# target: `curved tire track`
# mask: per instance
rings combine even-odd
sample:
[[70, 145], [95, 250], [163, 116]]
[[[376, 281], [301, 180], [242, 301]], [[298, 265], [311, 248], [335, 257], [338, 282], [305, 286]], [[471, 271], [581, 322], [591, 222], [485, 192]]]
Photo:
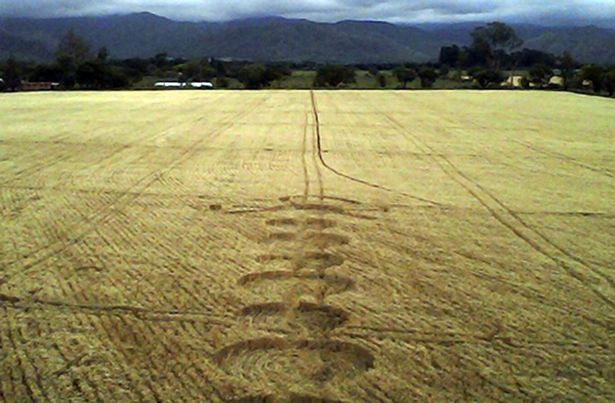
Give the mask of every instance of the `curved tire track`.
[[335, 174], [339, 176], [360, 184], [384, 191], [391, 193], [396, 193], [415, 200], [439, 206], [444, 206], [444, 204], [431, 200], [415, 196], [405, 192], [400, 192], [378, 184], [372, 183], [362, 179], [344, 173], [338, 170], [327, 163], [323, 156], [321, 141], [320, 124], [319, 115], [316, 101], [314, 91], [310, 91], [313, 112], [315, 120], [316, 135], [317, 149], [318, 157], [323, 166]]

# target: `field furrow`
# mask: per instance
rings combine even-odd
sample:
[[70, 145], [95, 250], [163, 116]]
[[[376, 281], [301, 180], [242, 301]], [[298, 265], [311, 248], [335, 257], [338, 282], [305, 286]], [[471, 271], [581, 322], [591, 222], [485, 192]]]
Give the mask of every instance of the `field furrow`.
[[401, 91], [173, 91], [155, 92], [12, 94], [0, 98], [0, 401], [262, 401], [387, 402], [434, 401], [565, 401], [614, 400], [615, 316], [615, 214], [613, 100], [543, 92]]

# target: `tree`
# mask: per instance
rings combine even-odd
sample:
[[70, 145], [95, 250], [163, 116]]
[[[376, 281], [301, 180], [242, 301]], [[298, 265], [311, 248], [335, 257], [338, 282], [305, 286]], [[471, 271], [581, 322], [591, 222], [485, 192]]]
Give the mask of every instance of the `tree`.
[[599, 93], [602, 91], [605, 73], [604, 68], [594, 65], [586, 65], [581, 70], [581, 80], [589, 80], [592, 84], [593, 90], [595, 93]]
[[523, 41], [519, 38], [513, 28], [502, 22], [493, 22], [484, 27], [478, 27], [473, 30], [471, 34], [474, 43], [486, 43], [493, 49], [513, 50], [523, 45]]
[[250, 64], [241, 68], [237, 74], [238, 80], [243, 84], [245, 88], [254, 89], [265, 87], [270, 85], [272, 81], [278, 80], [290, 74], [291, 72], [287, 66], [283, 65], [274, 65], [266, 66], [259, 64]]
[[604, 76], [604, 78], [603, 83], [604, 87], [608, 93], [608, 95], [612, 97], [615, 93], [615, 69], [610, 69]]
[[40, 64], [35, 67], [30, 77], [30, 81], [47, 82], [59, 82], [62, 80], [63, 74], [62, 70], [59, 65], [55, 64]]
[[7, 91], [16, 91], [21, 89], [21, 73], [20, 68], [16, 60], [12, 56], [7, 60], [6, 67], [4, 73], [4, 85]]
[[100, 48], [97, 54], [97, 58], [95, 59], [101, 63], [106, 63], [108, 58], [109, 53], [107, 48], [105, 47], [101, 47], [103, 48]]
[[155, 55], [152, 59], [153, 64], [158, 68], [160, 69], [168, 67], [170, 65], [169, 60], [168, 54], [164, 52], [163, 53], [159, 53]]
[[422, 88], [431, 88], [438, 77], [438, 74], [433, 68], [429, 67], [424, 67], [418, 72], [418, 76], [420, 80]]
[[76, 65], [83, 63], [90, 57], [90, 45], [80, 37], [71, 29], [61, 38], [56, 54], [56, 58], [67, 58]]
[[395, 68], [393, 73], [401, 84], [402, 84], [404, 89], [407, 88], [407, 84], [413, 81], [417, 78], [417, 72], [413, 69], [402, 66]]
[[105, 87], [105, 82], [107, 78], [107, 73], [103, 64], [96, 61], [88, 61], [79, 65], [76, 71], [75, 78], [76, 82], [80, 87], [92, 89], [100, 89]]
[[207, 60], [193, 60], [181, 66], [181, 69], [183, 73], [188, 80], [199, 81], [208, 81], [212, 79], [216, 76], [216, 70], [210, 66]]
[[245, 66], [239, 71], [238, 76], [239, 81], [243, 84], [245, 88], [252, 89], [258, 89], [266, 85], [265, 75], [266, 73], [266, 66], [259, 64], [251, 64]]
[[229, 86], [229, 82], [227, 78], [225, 77], [218, 77], [217, 79], [216, 77], [215, 83], [216, 87], [221, 88], [228, 88]]
[[532, 67], [529, 72], [530, 81], [535, 84], [540, 86], [545, 85], [547, 81], [553, 74], [553, 72], [551, 68], [543, 64], [539, 64]]
[[562, 77], [564, 82], [564, 90], [567, 90], [571, 80], [573, 79], [577, 65], [577, 63], [574, 59], [569, 52], [565, 51], [560, 59], [560, 68], [562, 73]]
[[225, 64], [221, 61], [215, 59], [211, 59], [209, 63], [211, 66], [216, 72], [217, 77], [225, 77], [227, 73]]
[[130, 86], [130, 80], [126, 70], [120, 67], [116, 66], [110, 66], [106, 68], [106, 78], [104, 82], [105, 88], [124, 88]]
[[529, 49], [525, 48], [520, 51], [515, 52], [510, 55], [510, 60], [512, 64], [518, 67], [523, 67], [528, 68], [538, 64], [542, 64], [548, 66], [552, 68], [557, 65], [557, 60], [555, 56], [551, 54], [533, 49]]
[[318, 87], [336, 87], [343, 83], [346, 84], [354, 83], [356, 79], [355, 76], [356, 74], [354, 69], [350, 67], [331, 65], [327, 65], [320, 67], [317, 71], [316, 76], [313, 84]]
[[471, 34], [472, 40], [472, 49], [486, 59], [491, 66], [497, 71], [500, 70], [502, 61], [507, 51], [511, 51], [523, 45], [523, 41], [519, 38], [513, 28], [502, 22], [493, 22], [484, 27], [478, 27], [473, 30]]
[[378, 73], [376, 77], [378, 84], [381, 88], [385, 88], [387, 85], [387, 80], [385, 75], [381, 73]]
[[268, 86], [272, 81], [280, 80], [291, 75], [292, 73], [291, 69], [285, 64], [272, 64], [266, 66], [265, 77], [264, 77]]
[[446, 46], [442, 47], [440, 51], [439, 62], [440, 64], [452, 66], [458, 66], [460, 60], [460, 56], [461, 50], [456, 44], [452, 46]]
[[90, 57], [90, 48], [88, 43], [78, 36], [77, 36], [73, 30], [69, 30], [61, 39], [56, 53], [57, 63], [63, 73], [61, 82], [65, 87], [70, 88], [74, 85], [76, 77], [75, 77], [78, 66], [85, 62]]
[[491, 85], [501, 83], [503, 80], [503, 76], [497, 71], [489, 69], [485, 69], [475, 68], [470, 73], [472, 77], [476, 80], [481, 88], [486, 88]]
[[438, 72], [439, 76], [444, 78], [448, 78], [449, 72], [450, 74], [450, 69], [448, 65], [443, 65], [439, 68]]

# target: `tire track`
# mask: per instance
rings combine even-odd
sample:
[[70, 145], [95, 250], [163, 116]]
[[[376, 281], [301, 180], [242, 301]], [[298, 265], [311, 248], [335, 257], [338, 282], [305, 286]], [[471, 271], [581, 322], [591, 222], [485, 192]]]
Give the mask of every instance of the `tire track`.
[[[163, 178], [164, 174], [170, 171], [176, 166], [184, 162], [182, 158], [189, 154], [196, 153], [199, 149], [198, 145], [206, 139], [201, 140], [203, 141], [198, 141], [191, 147], [182, 148], [183, 153], [174, 161], [171, 162], [167, 168], [158, 170], [151, 173], [140, 179], [126, 190], [115, 192], [111, 201], [102, 208], [95, 211], [91, 218], [84, 218], [87, 223], [95, 222], [98, 218], [99, 214], [103, 213], [107, 210], [111, 209], [125, 197], [134, 200], [143, 194], [145, 190], [157, 181]], [[222, 128], [218, 129], [220, 133], [230, 127], [234, 124], [234, 118], [248, 112], [241, 111], [230, 117], [222, 121]], [[108, 160], [113, 157], [119, 155], [120, 152], [131, 149], [138, 142], [137, 140], [130, 144], [125, 146], [106, 157], [102, 161]], [[26, 258], [35, 254], [49, 247], [49, 246], [40, 248], [23, 257]], [[130, 162], [133, 164], [146, 158], [149, 154], [145, 153], [135, 160]], [[141, 183], [147, 181], [150, 177], [154, 177], [152, 181], [146, 183], [144, 187], [137, 191], [136, 190]], [[12, 261], [7, 265], [11, 265], [20, 260]], [[101, 216], [100, 221], [104, 220], [107, 216]], [[156, 138], [166, 134], [165, 132], [153, 138]], [[197, 120], [196, 124], [203, 120], [203, 118]], [[63, 241], [57, 241], [56, 243]]]
[[[231, 401], [257, 401], [264, 398], [290, 402], [296, 399], [315, 399], [319, 401], [337, 401], [324, 397], [318, 397], [291, 390], [290, 386], [299, 387], [304, 384], [319, 390], [327, 384], [337, 384], [360, 376], [375, 366], [375, 358], [371, 352], [360, 344], [338, 340], [331, 335], [333, 331], [344, 327], [351, 318], [347, 310], [327, 304], [325, 300], [328, 296], [345, 292], [353, 286], [353, 279], [332, 274], [327, 270], [344, 264], [344, 258], [334, 250], [351, 242], [349, 236], [329, 231], [337, 226], [337, 221], [326, 215], [345, 213], [341, 207], [326, 203], [325, 187], [318, 156], [318, 124], [312, 124], [311, 157], [317, 185], [316, 195], [312, 196], [307, 159], [307, 129], [310, 114], [306, 112], [301, 151], [304, 192], [294, 200], [292, 196], [280, 198], [285, 205], [275, 209], [265, 209], [260, 212], [294, 211], [300, 216], [265, 216], [265, 225], [270, 229], [267, 237], [260, 244], [267, 245], [268, 252], [256, 257], [257, 262], [263, 265], [276, 264], [276, 270], [258, 271], [246, 274], [237, 281], [240, 287], [256, 292], [266, 298], [266, 302], [246, 304], [238, 312], [238, 320], [259, 331], [265, 331], [267, 335], [244, 339], [226, 345], [215, 352], [211, 358], [229, 376], [242, 380], [249, 385], [266, 381], [269, 390], [265, 393], [249, 394], [238, 399], [234, 396]], [[315, 197], [319, 201], [310, 203], [310, 197]], [[288, 267], [279, 270], [279, 263]], [[312, 301], [301, 299], [307, 295]], [[240, 328], [245, 331], [245, 325]]]
[[183, 310], [169, 310], [153, 309], [136, 306], [126, 305], [98, 305], [67, 303], [60, 301], [49, 301], [36, 298], [24, 299], [17, 297], [0, 294], [0, 306], [10, 307], [14, 309], [25, 311], [29, 311], [33, 309], [45, 309], [54, 308], [60, 310], [67, 310], [71, 313], [82, 313], [90, 315], [101, 316], [130, 315], [144, 321], [157, 322], [180, 322], [184, 321], [189, 322], [204, 322], [219, 326], [230, 327], [233, 323], [225, 317], [218, 317], [213, 313], [201, 311]]
[[[49, 375], [48, 378], [55, 378], [59, 376], [66, 375], [71, 379], [70, 385], [84, 400], [91, 401], [98, 401], [102, 400], [101, 395], [95, 386], [87, 378], [83, 379], [76, 376], [70, 370], [74, 365], [78, 365], [86, 356], [86, 354], [80, 355], [73, 359], [69, 359], [65, 351], [56, 343], [54, 343], [54, 348], [65, 364], [64, 367]], [[84, 390], [82, 383], [86, 384], [90, 390]]]
[[[114, 209], [122, 209], [139, 197], [147, 189], [162, 178], [162, 176], [193, 156], [198, 150], [198, 145], [206, 141], [212, 139], [204, 136], [198, 140], [189, 148], [168, 165], [165, 169], [156, 171], [143, 177], [130, 187], [129, 193], [123, 192], [113, 199], [112, 202], [96, 212], [92, 218], [87, 221], [86, 228], [75, 236], [66, 241], [54, 241], [44, 249], [54, 249], [32, 262], [21, 267], [18, 274], [23, 275], [33, 268], [77, 243], [94, 230], [99, 223], [115, 213]], [[219, 135], [225, 130], [233, 126], [233, 121], [238, 116], [245, 115], [258, 107], [259, 103], [247, 112], [243, 111], [238, 112], [235, 116], [230, 117], [229, 122], [225, 123], [214, 131]], [[10, 273], [10, 266], [19, 261], [19, 259], [8, 264], [6, 269], [7, 277]], [[127, 197], [130, 192], [133, 196]]]
[[[431, 157], [445, 174], [463, 188], [477, 201], [501, 224], [510, 230], [520, 239], [542, 255], [548, 258], [592, 292], [611, 308], [615, 308], [615, 302], [587, 281], [583, 277], [577, 270], [556, 256], [557, 251], [570, 259], [569, 253], [562, 252], [563, 249], [554, 244], [543, 235], [529, 226], [513, 211], [479, 184], [473, 181], [458, 168], [446, 156], [434, 157], [437, 151], [406, 130], [404, 126], [387, 114], [383, 114], [393, 127], [408, 134], [414, 143], [421, 149], [428, 149], [433, 155]], [[592, 267], [573, 259], [606, 281], [613, 287], [614, 281], [600, 271], [597, 271]], [[489, 204], [488, 199], [490, 199], [504, 210], [500, 212]], [[555, 252], [547, 250], [550, 246]]]
[[[45, 164], [36, 164], [36, 163], [29, 167], [24, 168], [18, 171], [11, 174], [12, 178], [5, 180], [7, 181], [0, 182], [0, 186], [5, 186], [10, 183], [13, 183], [21, 179], [23, 176], [40, 172], [44, 169], [54, 166], [64, 161], [68, 160], [71, 156], [71, 152], [66, 152], [65, 154], [61, 154], [56, 157], [52, 161]], [[9, 174], [3, 171], [3, 175], [7, 175]]]
[[[98, 334], [107, 336], [101, 338], [101, 342], [113, 356], [116, 363], [123, 363], [125, 375], [124, 377], [128, 379], [131, 384], [133, 390], [139, 395], [141, 400], [146, 401], [151, 400], [151, 394], [156, 402], [162, 402], [163, 400], [160, 394], [158, 383], [154, 385], [149, 377], [144, 379], [144, 376], [135, 376], [131, 370], [134, 359], [132, 352], [128, 352], [124, 349], [119, 347], [112, 341], [121, 340], [125, 337], [125, 333], [106, 321], [102, 320], [92, 320], [88, 317], [85, 322], [90, 324], [91, 328], [96, 330]], [[149, 354], [147, 357], [151, 368], [157, 368], [156, 364]], [[126, 324], [125, 319], [121, 315], [119, 318], [125, 326]], [[130, 333], [134, 336], [130, 327], [126, 326]]]
[[[32, 401], [39, 401], [40, 387], [34, 377], [27, 377], [31, 364], [30, 362], [26, 362], [26, 358], [21, 355], [26, 353], [24, 348], [18, 348], [17, 341], [18, 337], [14, 328], [15, 324], [15, 319], [11, 318], [9, 313], [5, 309], [5, 315], [7, 319], [7, 327], [8, 339], [13, 350], [17, 365], [13, 369], [14, 378], [20, 379], [21, 385], [25, 391], [25, 395]], [[32, 382], [37, 386], [34, 388]]]
[[323, 156], [321, 141], [320, 124], [318, 109], [314, 91], [310, 90], [313, 114], [315, 121], [317, 151], [318, 157], [323, 166], [335, 174], [339, 176], [360, 184], [384, 191], [391, 193], [396, 193], [415, 200], [438, 206], [445, 206], [445, 204], [415, 196], [411, 194], [394, 190], [384, 186], [366, 181], [360, 178], [354, 177], [339, 171], [327, 163]]
[[320, 199], [319, 202], [322, 207], [325, 198], [324, 192], [323, 177], [320, 165], [317, 160], [317, 158], [319, 147], [318, 134], [319, 128], [318, 121], [316, 117], [312, 116], [315, 121], [312, 125], [312, 151], [311, 149], [313, 167], [315, 168], [317, 174], [318, 188], [318, 195]]
[[0, 350], [6, 358], [0, 359], [0, 384], [1, 384], [4, 396], [20, 396], [19, 386], [15, 385], [14, 379], [17, 379], [13, 375], [16, 369], [16, 365], [7, 365], [9, 362], [8, 357], [12, 354], [16, 356], [17, 352], [15, 351], [10, 339], [9, 329], [7, 325], [9, 318], [8, 310], [3, 307], [0, 307], [0, 312], [2, 315], [2, 322], [3, 326], [0, 326]]
[[[23, 348], [22, 350], [27, 361], [30, 371], [29, 378], [34, 378], [36, 384], [44, 400], [50, 401], [48, 392], [44, 382], [45, 378], [38, 366], [36, 365], [38, 356], [33, 358], [29, 348]], [[14, 327], [15, 334], [19, 339], [24, 341], [31, 340], [24, 332], [23, 325], [15, 329]], [[94, 386], [91, 387], [96, 390]], [[15, 322], [12, 323], [15, 325]]]
[[304, 177], [304, 185], [303, 202], [307, 204], [308, 197], [310, 193], [310, 182], [306, 157], [307, 151], [307, 142], [308, 120], [308, 114], [306, 111], [303, 131], [302, 152], [302, 165]]
[[598, 168], [585, 163], [581, 162], [576, 159], [557, 152], [544, 150], [532, 144], [527, 143], [519, 140], [513, 139], [509, 139], [507, 140], [518, 144], [537, 153], [551, 157], [562, 161], [567, 162], [591, 171], [597, 173], [604, 175], [611, 178], [615, 178], [615, 173], [608, 169], [604, 168]]

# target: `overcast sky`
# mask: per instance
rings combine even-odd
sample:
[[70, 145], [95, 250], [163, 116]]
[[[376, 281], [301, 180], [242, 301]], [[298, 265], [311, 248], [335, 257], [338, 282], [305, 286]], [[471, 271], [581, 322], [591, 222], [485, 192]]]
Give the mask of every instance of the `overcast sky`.
[[546, 24], [569, 23], [574, 22], [579, 23], [615, 21], [615, 0], [410, 0], [0, 0], [0, 16], [24, 16], [47, 17], [118, 14], [147, 11], [171, 18], [182, 20], [203, 20], [216, 21], [259, 16], [279, 16], [305, 18], [320, 21], [336, 21], [344, 19], [359, 19], [382, 20], [394, 22], [415, 22], [483, 21], [497, 19], [509, 21], [523, 21]]

